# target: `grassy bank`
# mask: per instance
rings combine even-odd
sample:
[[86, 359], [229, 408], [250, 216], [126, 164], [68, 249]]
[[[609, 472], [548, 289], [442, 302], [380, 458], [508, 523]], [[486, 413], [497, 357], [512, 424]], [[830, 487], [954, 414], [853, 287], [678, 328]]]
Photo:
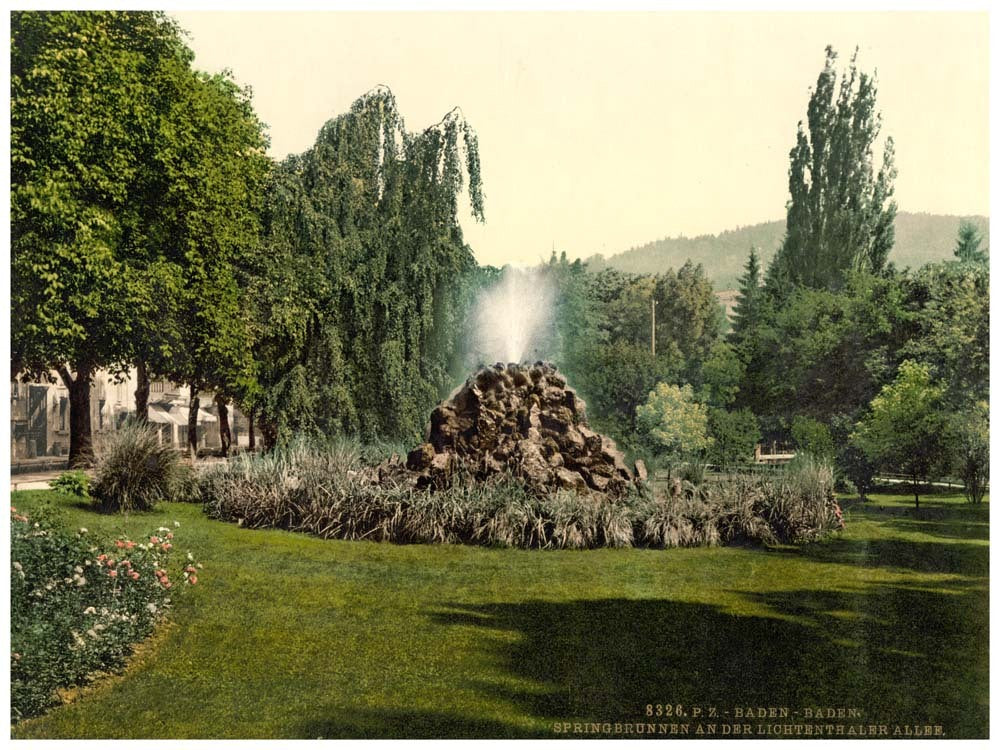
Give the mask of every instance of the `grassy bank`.
[[155, 513], [104, 517], [49, 492], [14, 493], [12, 504], [28, 510], [48, 500], [64, 506], [67, 524], [130, 534], [179, 520], [185, 545], [204, 563], [200, 586], [188, 590], [152, 646], [142, 651], [124, 676], [102, 681], [76, 701], [13, 728], [14, 737], [268, 738], [291, 737], [551, 736], [555, 721], [643, 722], [647, 703], [670, 703], [732, 711], [739, 706], [859, 708], [863, 723], [940, 724], [948, 737], [982, 737], [988, 734], [988, 506], [969, 507], [959, 495], [928, 497], [916, 511], [909, 496], [877, 496], [867, 505], [845, 503], [847, 530], [841, 535], [801, 547], [537, 551], [336, 541], [276, 530], [250, 530], [210, 520], [195, 505], [163, 504]]

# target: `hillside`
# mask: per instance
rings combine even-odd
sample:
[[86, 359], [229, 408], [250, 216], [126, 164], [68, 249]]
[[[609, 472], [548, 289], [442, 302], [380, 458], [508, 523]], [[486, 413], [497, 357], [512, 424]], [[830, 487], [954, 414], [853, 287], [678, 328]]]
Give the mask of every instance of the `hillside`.
[[[598, 254], [585, 260], [593, 271], [611, 268], [634, 273], [654, 273], [681, 266], [688, 258], [702, 264], [718, 289], [736, 288], [751, 246], [758, 247], [765, 268], [781, 243], [785, 227], [784, 219], [743, 227], [713, 235], [705, 235], [693, 238], [679, 237], [661, 239], [606, 258]], [[988, 237], [988, 218], [980, 216], [967, 217], [899, 212], [895, 223], [896, 241], [889, 258], [898, 268], [918, 267], [926, 263], [951, 257], [955, 245], [960, 222], [964, 219], [972, 221]]]

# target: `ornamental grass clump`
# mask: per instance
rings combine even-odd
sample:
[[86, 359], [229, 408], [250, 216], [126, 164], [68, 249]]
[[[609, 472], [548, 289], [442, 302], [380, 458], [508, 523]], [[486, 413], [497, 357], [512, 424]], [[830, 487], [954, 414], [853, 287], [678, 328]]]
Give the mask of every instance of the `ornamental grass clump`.
[[11, 722], [35, 715], [59, 701], [59, 690], [85, 684], [97, 674], [119, 669], [132, 652], [134, 644], [150, 635], [157, 623], [170, 608], [177, 586], [197, 585], [201, 567], [190, 554], [182, 556], [175, 549], [178, 523], [157, 529], [138, 541], [123, 537], [112, 540], [95, 539], [84, 527], [74, 533], [64, 529], [52, 515], [41, 510], [29, 516], [11, 507], [11, 651], [10, 658]]
[[681, 494], [662, 496], [649, 496], [638, 499], [634, 509], [635, 538], [637, 546], [664, 548], [719, 545], [723, 540], [718, 527], [718, 508], [705, 499], [702, 492], [688, 485]]
[[619, 498], [562, 489], [542, 492], [511, 474], [498, 474], [482, 479], [459, 467], [446, 485], [423, 489], [379, 475], [365, 465], [361, 452], [339, 445], [322, 445], [300, 441], [264, 455], [241, 455], [224, 464], [210, 467], [200, 476], [200, 493], [210, 516], [253, 528], [279, 528], [310, 533], [325, 538], [413, 543], [459, 543], [535, 549], [577, 549], [638, 546], [657, 548], [738, 543], [768, 544], [803, 541], [836, 527], [831, 471], [819, 465], [802, 465], [776, 477], [740, 475], [716, 484], [680, 482], [665, 495], [637, 486]]
[[798, 457], [782, 471], [769, 476], [744, 474], [734, 475], [713, 486], [709, 491], [713, 498], [712, 504], [720, 508], [718, 524], [723, 538], [727, 543], [797, 543], [815, 540], [831, 531], [843, 528], [842, 513], [835, 499], [833, 470], [828, 464], [806, 455]]
[[95, 476], [90, 491], [98, 508], [105, 512], [150, 511], [160, 501], [170, 500], [183, 479], [180, 456], [169, 443], [160, 443], [156, 430], [141, 422], [129, 421], [100, 441], [95, 459]]
[[526, 548], [578, 548], [631, 545], [632, 520], [627, 504], [563, 490], [546, 496], [534, 493], [515, 477], [500, 475], [485, 481], [474, 481], [471, 475], [460, 474], [448, 485], [433, 492], [391, 482], [380, 483], [364, 472], [359, 454], [344, 449], [300, 442], [264, 455], [240, 455], [223, 464], [207, 468], [199, 477], [200, 490], [208, 515], [252, 528], [280, 528], [311, 533], [327, 538], [415, 543], [463, 543]]

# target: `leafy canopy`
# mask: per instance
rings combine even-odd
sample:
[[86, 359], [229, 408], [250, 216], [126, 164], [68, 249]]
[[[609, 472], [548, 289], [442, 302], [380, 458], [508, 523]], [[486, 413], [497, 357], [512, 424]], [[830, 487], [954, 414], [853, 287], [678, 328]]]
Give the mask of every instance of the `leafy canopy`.
[[713, 443], [708, 433], [708, 408], [696, 402], [691, 385], [678, 386], [660, 382], [649, 394], [647, 400], [637, 408], [637, 416], [640, 429], [659, 453], [669, 459], [677, 460], [685, 457], [702, 455]]

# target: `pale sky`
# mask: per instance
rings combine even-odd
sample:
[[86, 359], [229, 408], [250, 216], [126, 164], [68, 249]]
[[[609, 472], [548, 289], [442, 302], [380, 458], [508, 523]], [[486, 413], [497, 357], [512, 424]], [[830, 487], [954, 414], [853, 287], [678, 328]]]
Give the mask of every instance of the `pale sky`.
[[310, 148], [323, 122], [347, 110], [356, 98], [380, 83], [391, 87], [409, 131], [424, 129], [458, 104], [479, 137], [487, 223], [478, 226], [466, 212], [461, 217], [464, 233], [481, 264], [534, 263], [547, 257], [553, 245], [571, 258], [614, 253], [666, 236], [707, 234], [784, 217], [789, 153], [829, 43], [838, 51], [844, 68], [856, 46], [861, 70], [878, 72], [878, 104], [883, 116], [883, 134], [894, 137], [898, 172], [896, 195], [900, 210], [955, 214], [989, 214], [989, 25], [986, 13], [906, 12], [858, 13], [613, 13], [249, 12], [173, 12], [190, 36], [198, 67], [212, 72], [229, 67], [239, 83], [253, 87], [255, 108], [268, 127], [275, 159]]

